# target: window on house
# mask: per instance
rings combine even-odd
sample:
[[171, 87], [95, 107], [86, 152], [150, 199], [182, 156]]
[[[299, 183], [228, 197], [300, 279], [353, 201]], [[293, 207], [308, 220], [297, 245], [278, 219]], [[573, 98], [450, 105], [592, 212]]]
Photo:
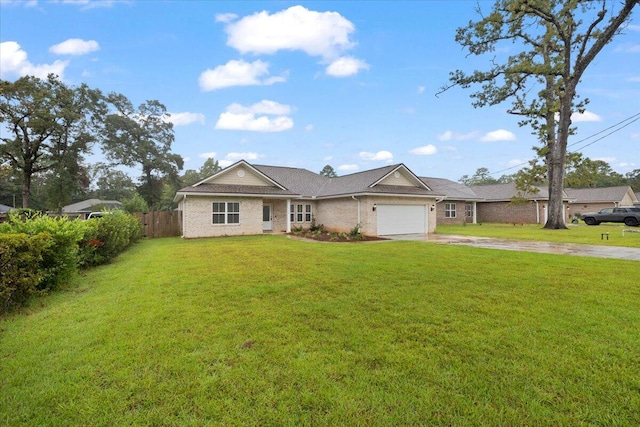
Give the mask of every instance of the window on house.
[[295, 220], [295, 206], [296, 205], [292, 204], [290, 206], [290, 222], [294, 222]]
[[311, 204], [307, 204], [306, 206], [305, 204], [305, 221], [307, 222], [311, 222], [312, 220], [312, 209]]
[[448, 218], [456, 218], [456, 204], [454, 203], [446, 203], [445, 206], [445, 217]]
[[239, 224], [240, 214], [240, 202], [213, 202], [212, 209], [213, 212], [212, 217], [212, 224]]
[[303, 222], [303, 206], [302, 204], [298, 204], [297, 206], [296, 217], [296, 221], [299, 222]]

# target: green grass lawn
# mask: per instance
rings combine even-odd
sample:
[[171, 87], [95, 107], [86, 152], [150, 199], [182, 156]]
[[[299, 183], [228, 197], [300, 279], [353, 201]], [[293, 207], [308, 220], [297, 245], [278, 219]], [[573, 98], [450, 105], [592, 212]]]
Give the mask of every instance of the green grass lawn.
[[[532, 224], [518, 225], [508, 224], [485, 223], [485, 224], [450, 225], [437, 225], [437, 234], [449, 234], [510, 239], [530, 240], [598, 245], [640, 247], [640, 233], [634, 232], [625, 232], [624, 237], [621, 231], [626, 230], [640, 231], [640, 227], [632, 227], [616, 224], [602, 224], [598, 226], [588, 226], [583, 224], [569, 225], [567, 230], [547, 230], [540, 225]], [[609, 233], [609, 239], [603, 238], [602, 233]]]
[[110, 265], [88, 271], [62, 291], [35, 300], [29, 309], [0, 320], [0, 424], [11, 426], [100, 426], [155, 425], [159, 426], [254, 425], [291, 426], [322, 425], [456, 425], [632, 426], [640, 424], [640, 293], [639, 262], [480, 249], [421, 242], [399, 242], [327, 244], [292, 240], [278, 235], [194, 240], [159, 239], [140, 242]]

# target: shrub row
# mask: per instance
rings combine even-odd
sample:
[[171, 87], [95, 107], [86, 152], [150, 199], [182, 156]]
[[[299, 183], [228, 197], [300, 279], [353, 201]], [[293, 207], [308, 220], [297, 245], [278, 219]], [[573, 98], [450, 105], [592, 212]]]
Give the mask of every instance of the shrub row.
[[135, 217], [123, 212], [117, 211], [101, 218], [84, 221], [64, 217], [56, 218], [36, 213], [24, 212], [10, 215], [9, 221], [0, 225], [0, 313], [12, 307], [23, 304], [30, 295], [55, 289], [70, 279], [79, 269], [106, 263], [111, 260], [140, 236], [140, 223]]

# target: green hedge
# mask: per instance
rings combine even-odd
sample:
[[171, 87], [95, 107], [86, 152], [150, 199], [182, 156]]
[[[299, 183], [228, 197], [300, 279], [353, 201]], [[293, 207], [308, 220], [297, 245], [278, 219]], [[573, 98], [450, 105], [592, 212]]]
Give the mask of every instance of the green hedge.
[[79, 265], [78, 246], [83, 237], [83, 225], [80, 221], [70, 220], [65, 217], [57, 218], [33, 212], [23, 212], [10, 215], [9, 223], [4, 223], [0, 229], [3, 233], [24, 234], [32, 236], [42, 233], [48, 233], [54, 243], [42, 252], [42, 259], [37, 265], [41, 279], [36, 288], [45, 291], [55, 289], [68, 280], [77, 270]]
[[141, 225], [139, 220], [135, 217], [122, 211], [115, 211], [100, 218], [83, 221], [84, 229], [84, 236], [80, 244], [80, 256], [79, 265], [83, 267], [103, 264], [110, 261], [140, 237], [141, 233]]
[[0, 234], [0, 313], [3, 313], [16, 306], [22, 305], [31, 295], [38, 292], [38, 287], [43, 277], [43, 271], [37, 267], [42, 262], [44, 253], [50, 250], [55, 243], [48, 233], [41, 233], [31, 236], [24, 234]]
[[0, 225], [0, 236], [2, 240], [0, 250], [0, 310], [4, 311], [13, 306], [23, 304], [30, 295], [36, 292], [53, 290], [65, 283], [81, 268], [103, 264], [110, 261], [141, 236], [141, 228], [139, 220], [133, 216], [121, 211], [116, 211], [99, 218], [84, 221], [79, 219], [57, 218], [27, 211], [11, 214], [8, 222]]

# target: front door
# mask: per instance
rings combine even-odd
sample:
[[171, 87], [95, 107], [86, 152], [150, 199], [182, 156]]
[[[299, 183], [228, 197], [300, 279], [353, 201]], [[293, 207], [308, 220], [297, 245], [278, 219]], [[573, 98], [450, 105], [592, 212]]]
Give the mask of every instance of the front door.
[[270, 204], [264, 204], [263, 207], [263, 231], [271, 231], [273, 227], [272, 222], [272, 205]]

